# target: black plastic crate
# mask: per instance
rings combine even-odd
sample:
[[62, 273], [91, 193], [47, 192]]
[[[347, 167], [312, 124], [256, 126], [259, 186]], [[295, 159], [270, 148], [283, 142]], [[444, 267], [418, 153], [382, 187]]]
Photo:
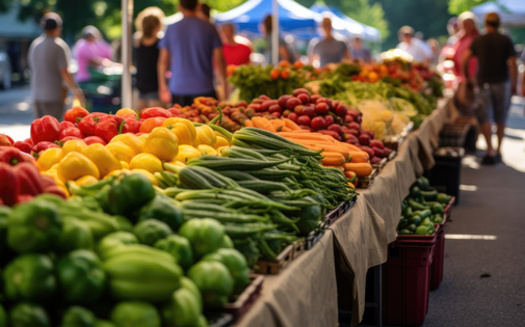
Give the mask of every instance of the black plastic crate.
[[464, 148], [454, 147], [448, 147], [444, 148], [440, 148], [434, 153], [435, 165], [432, 169], [426, 172], [425, 174], [430, 181], [430, 184], [436, 188], [439, 192], [443, 192], [447, 194], [455, 197], [455, 204], [459, 204], [459, 189], [461, 174], [461, 162], [465, 152]]

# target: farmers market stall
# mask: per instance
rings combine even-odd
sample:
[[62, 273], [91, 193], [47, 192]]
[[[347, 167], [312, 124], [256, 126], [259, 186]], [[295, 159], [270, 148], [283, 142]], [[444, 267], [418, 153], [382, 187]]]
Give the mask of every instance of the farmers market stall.
[[[395, 61], [389, 63], [361, 66], [342, 64], [328, 71], [319, 71], [298, 63], [236, 69], [232, 80], [240, 84], [242, 101], [220, 103], [214, 98], [197, 98], [191, 106], [174, 105], [171, 109], [147, 108], [139, 112], [124, 107], [113, 114], [91, 112], [78, 106], [68, 110], [62, 123], [48, 115], [31, 123], [31, 138], [15, 142], [5, 135], [0, 135], [0, 234], [0, 263], [4, 287], [0, 299], [0, 327], [7, 318], [13, 326], [19, 324], [25, 313], [28, 321], [42, 320], [42, 326], [85, 320], [120, 327], [146, 320], [154, 327], [177, 325], [200, 326], [224, 326], [224, 319], [242, 326], [275, 325], [336, 326], [341, 305], [352, 308], [352, 323], [358, 323], [363, 317], [367, 270], [387, 262], [389, 245], [403, 236], [416, 241], [443, 239], [445, 208], [451, 198], [433, 188], [421, 174], [434, 165], [433, 155], [440, 131], [452, 106], [449, 97], [436, 101], [442, 94], [438, 77], [426, 67]], [[423, 286], [428, 285], [429, 269], [425, 271]], [[254, 77], [248, 84], [243, 81], [244, 74]]]

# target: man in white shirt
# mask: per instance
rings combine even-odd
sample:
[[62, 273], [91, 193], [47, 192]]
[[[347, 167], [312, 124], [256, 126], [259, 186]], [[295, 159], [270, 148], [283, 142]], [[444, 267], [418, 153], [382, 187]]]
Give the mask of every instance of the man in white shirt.
[[401, 41], [396, 48], [404, 51], [412, 56], [414, 61], [423, 63], [428, 64], [430, 60], [430, 57], [424, 46], [422, 41], [414, 38], [414, 29], [409, 26], [404, 26], [399, 30], [398, 34]]

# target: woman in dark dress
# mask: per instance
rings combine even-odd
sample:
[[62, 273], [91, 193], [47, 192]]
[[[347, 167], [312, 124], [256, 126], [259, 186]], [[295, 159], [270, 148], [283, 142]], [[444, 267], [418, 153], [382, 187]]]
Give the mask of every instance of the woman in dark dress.
[[135, 22], [137, 31], [134, 42], [136, 65], [136, 86], [138, 90], [138, 102], [135, 109], [139, 110], [150, 107], [164, 107], [165, 105], [160, 100], [158, 95], [157, 63], [159, 52], [157, 45], [160, 39], [159, 34], [163, 28], [162, 22], [164, 18], [164, 14], [160, 8], [156, 7], [148, 7], [139, 13]]

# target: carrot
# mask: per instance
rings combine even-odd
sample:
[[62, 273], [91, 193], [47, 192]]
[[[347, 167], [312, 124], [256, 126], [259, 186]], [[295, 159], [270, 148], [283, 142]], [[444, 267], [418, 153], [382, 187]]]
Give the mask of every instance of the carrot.
[[348, 180], [349, 178], [350, 182], [354, 182], [357, 176], [356, 172], [347, 170], [346, 171], [345, 169], [344, 174], [347, 178]]
[[255, 116], [257, 117], [252, 117], [252, 121], [254, 125], [254, 127], [266, 130], [271, 132], [276, 133], [276, 131], [274, 127], [269, 120], [263, 117]]
[[356, 146], [352, 144], [344, 142], [341, 142], [345, 144], [344, 145], [342, 145], [352, 151], [364, 151], [362, 150]]
[[283, 118], [284, 122], [286, 126], [287, 127], [291, 129], [289, 130], [300, 130], [301, 128], [292, 120], [287, 118]]
[[328, 165], [337, 166], [343, 165], [346, 161], [345, 156], [340, 153], [336, 152], [327, 151], [323, 151], [322, 153], [323, 157], [321, 160], [324, 165]]
[[285, 126], [282, 128], [282, 132], [290, 132], [293, 130], [289, 128], [290, 127]]
[[248, 119], [248, 120], [245, 121], [244, 124], [245, 127], [254, 127], [254, 125], [252, 121]]
[[346, 163], [343, 165], [345, 169], [345, 171], [352, 171], [356, 173], [358, 177], [364, 177], [369, 176], [372, 172], [372, 166], [368, 163], [355, 163], [349, 162], [351, 163]]
[[282, 132], [277, 134], [286, 138], [295, 139], [299, 139], [317, 141], [330, 142], [335, 144], [336, 143], [331, 141], [337, 141], [330, 136], [317, 133], [296, 133], [292, 131], [291, 133]]
[[350, 155], [352, 158], [350, 161], [350, 162], [355, 163], [364, 163], [369, 161], [369, 154], [363, 151], [349, 151]]
[[273, 119], [268, 121], [270, 121], [270, 122], [273, 126], [277, 132], [283, 131], [282, 130], [282, 128], [285, 127], [285, 122], [280, 119]]
[[302, 140], [299, 140], [289, 139], [294, 142], [302, 145], [306, 147], [311, 150], [317, 151], [321, 150], [331, 152], [336, 152], [341, 154], [345, 158], [345, 162], [349, 160], [350, 156], [349, 151], [346, 150], [333, 144], [332, 144], [325, 142], [314, 142]]

